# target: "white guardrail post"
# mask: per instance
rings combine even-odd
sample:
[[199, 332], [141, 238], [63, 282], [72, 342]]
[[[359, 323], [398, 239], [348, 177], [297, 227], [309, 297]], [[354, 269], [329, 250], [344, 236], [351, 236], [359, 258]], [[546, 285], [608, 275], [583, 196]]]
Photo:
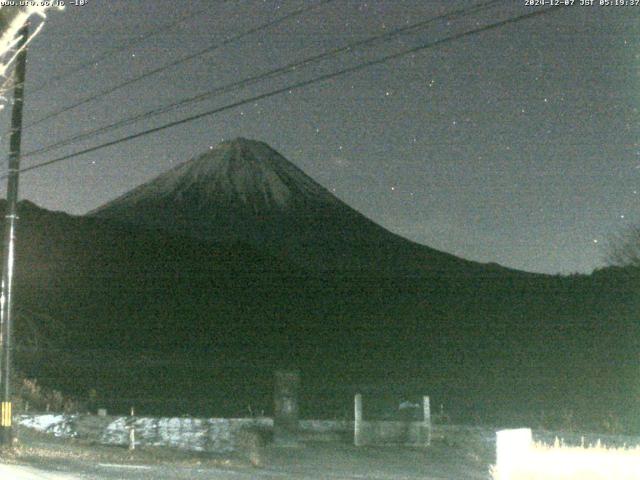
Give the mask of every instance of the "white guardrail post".
[[362, 394], [356, 394], [354, 398], [354, 446], [362, 446], [364, 442], [363, 441], [363, 425], [362, 398]]

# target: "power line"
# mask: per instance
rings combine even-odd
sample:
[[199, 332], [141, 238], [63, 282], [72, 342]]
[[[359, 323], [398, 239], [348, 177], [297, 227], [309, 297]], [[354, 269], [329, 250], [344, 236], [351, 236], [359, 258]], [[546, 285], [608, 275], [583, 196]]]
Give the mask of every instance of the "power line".
[[382, 41], [420, 29], [436, 21], [446, 19], [452, 19], [460, 16], [478, 12], [489, 8], [504, 0], [492, 0], [470, 7], [463, 8], [422, 21], [412, 25], [406, 26], [378, 35], [361, 40], [299, 61], [293, 62], [281, 67], [235, 82], [230, 83], [191, 97], [126, 118], [114, 123], [81, 133], [46, 146], [24, 153], [23, 158], [44, 153], [75, 142], [79, 141], [143, 120], [157, 116], [193, 103], [201, 102], [209, 98], [254, 84], [266, 79], [271, 78], [295, 71], [300, 68], [360, 47]]
[[269, 28], [335, 0], [322, 0], [314, 5], [302, 7], [274, 20], [265, 23], [239, 34], [230, 37], [219, 43], [213, 44], [197, 52], [178, 59], [162, 66], [148, 71], [114, 86], [78, 101], [68, 106], [46, 115], [28, 124], [23, 128], [27, 129], [30, 128], [85, 104], [115, 92], [125, 87], [133, 84], [173, 67], [201, 56], [212, 52], [220, 48], [250, 35]]
[[[432, 42], [386, 56], [311, 79], [298, 82], [282, 88], [258, 95], [179, 120], [172, 122], [95, 146], [91, 147], [28, 167], [22, 168], [20, 172], [32, 171], [49, 165], [57, 163], [118, 144], [132, 140], [170, 128], [184, 124], [250, 103], [295, 90], [301, 89], [309, 85], [331, 79], [351, 73], [414, 53], [428, 49], [469, 36], [481, 33], [545, 14], [561, 9], [564, 5], [560, 5], [522, 15], [457, 34]], [[6, 177], [6, 172], [2, 177]]]
[[290, 91], [300, 89], [312, 84], [337, 77], [375, 65], [381, 64], [393, 59], [433, 47], [468, 36], [497, 28], [529, 18], [545, 14], [552, 10], [558, 10], [561, 6], [533, 12], [465, 32], [448, 37], [400, 52], [388, 55], [381, 58], [350, 67], [312, 79], [303, 81], [269, 92], [262, 94], [179, 120], [105, 143], [22, 169], [21, 171], [28, 171], [72, 158], [120, 143], [135, 139], [143, 136], [209, 116], [253, 102]]
[[[81, 64], [58, 75], [49, 78], [34, 88], [29, 89], [31, 94], [44, 90], [48, 85], [85, 69], [105, 60], [142, 42], [176, 26], [185, 21], [198, 16], [211, 9], [210, 4], [208, 7], [182, 16], [173, 22], [167, 23], [149, 31], [118, 47], [113, 48], [106, 51], [101, 55], [91, 60]], [[225, 2], [229, 0], [221, 0]]]

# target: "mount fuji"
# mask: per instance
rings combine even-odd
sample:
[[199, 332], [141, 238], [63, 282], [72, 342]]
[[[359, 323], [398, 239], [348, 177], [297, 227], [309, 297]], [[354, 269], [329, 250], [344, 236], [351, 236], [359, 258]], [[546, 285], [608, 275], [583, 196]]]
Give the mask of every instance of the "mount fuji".
[[[161, 415], [200, 411], [200, 415], [240, 415], [248, 401], [270, 406], [272, 369], [296, 367], [305, 373], [308, 402], [309, 411], [337, 414], [361, 385], [403, 385], [421, 394], [426, 390], [462, 416], [477, 407], [487, 412], [560, 411], [565, 406], [587, 417], [604, 417], [606, 410], [629, 412], [629, 418], [637, 418], [637, 403], [627, 401], [637, 382], [637, 368], [627, 360], [637, 353], [640, 272], [635, 269], [609, 268], [592, 274], [565, 277], [533, 274], [464, 260], [396, 236], [350, 208], [264, 143], [239, 139], [223, 144], [141, 186], [83, 217], [48, 211], [26, 201], [19, 205], [16, 257], [16, 362], [28, 378], [45, 378], [50, 386], [79, 395], [93, 388], [110, 401], [109, 410], [126, 411], [132, 403]], [[6, 204], [0, 200], [0, 215]]]
[[93, 211], [89, 215], [127, 224], [166, 231], [206, 241], [244, 243], [307, 268], [325, 270], [362, 270], [375, 269], [381, 273], [406, 273], [463, 270], [479, 265], [412, 242], [388, 231], [345, 204], [266, 144], [261, 142], [240, 138], [220, 144], [207, 152], [182, 164]]

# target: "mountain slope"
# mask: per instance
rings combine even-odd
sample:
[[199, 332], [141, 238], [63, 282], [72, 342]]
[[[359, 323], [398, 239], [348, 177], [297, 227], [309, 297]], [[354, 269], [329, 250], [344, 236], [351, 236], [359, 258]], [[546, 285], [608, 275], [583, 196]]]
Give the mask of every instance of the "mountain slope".
[[305, 388], [303, 404], [309, 415], [336, 415], [349, 410], [354, 392], [368, 385], [387, 395], [395, 388], [430, 394], [436, 403], [469, 419], [474, 413], [488, 419], [495, 412], [559, 412], [565, 408], [596, 420], [607, 412], [637, 418], [635, 357], [640, 336], [640, 272], [636, 269], [609, 269], [586, 276], [559, 277], [531, 274], [465, 261], [394, 236], [348, 207], [264, 144], [238, 139], [184, 164], [85, 217], [49, 212], [26, 202], [20, 204], [16, 266], [17, 344], [17, 362], [26, 374], [54, 387], [80, 395], [95, 387], [108, 407], [122, 412], [134, 404], [149, 412], [164, 414], [242, 415], [246, 404], [270, 410], [272, 369], [293, 366], [302, 370]]
[[170, 171], [93, 211], [88, 215], [129, 224], [158, 229], [202, 239], [222, 242], [237, 241], [244, 242], [303, 266], [326, 270], [374, 269], [380, 272], [399, 273], [414, 273], [424, 271], [440, 272], [472, 268], [475, 264], [409, 241], [389, 232], [343, 203], [266, 144], [241, 138], [225, 142], [208, 152], [175, 168]]
[[53, 387], [81, 396], [94, 387], [110, 410], [125, 411], [133, 404], [145, 412], [162, 414], [243, 415], [247, 404], [270, 411], [272, 369], [293, 365], [302, 370], [305, 388], [304, 407], [309, 415], [335, 415], [350, 406], [356, 387], [378, 384], [382, 392], [411, 387], [413, 393], [429, 393], [436, 403], [460, 415], [523, 412], [582, 410], [593, 418], [605, 412], [637, 411], [637, 402], [628, 400], [638, 379], [635, 364], [629, 361], [638, 351], [640, 298], [638, 270], [611, 269], [588, 276], [562, 277], [526, 275], [502, 270], [440, 277], [390, 277], [372, 272], [362, 277], [308, 271], [261, 253], [244, 244], [218, 244], [91, 217], [77, 217], [50, 212], [23, 201], [19, 210], [16, 268], [16, 344], [16, 365], [27, 375]]

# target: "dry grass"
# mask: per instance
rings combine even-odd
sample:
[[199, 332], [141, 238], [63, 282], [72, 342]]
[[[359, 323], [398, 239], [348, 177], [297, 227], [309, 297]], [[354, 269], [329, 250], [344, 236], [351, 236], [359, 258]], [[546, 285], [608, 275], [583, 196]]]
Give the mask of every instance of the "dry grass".
[[493, 467], [491, 472], [494, 480], [602, 480], [606, 479], [627, 480], [640, 480], [640, 447], [626, 448], [609, 448], [598, 444], [594, 446], [582, 447], [572, 447], [563, 445], [558, 441], [552, 446], [536, 442], [527, 452], [523, 453], [516, 465], [509, 472]]
[[17, 374], [13, 380], [14, 385], [12, 386], [14, 407], [15, 411], [26, 411], [30, 410], [41, 411], [48, 411], [67, 412], [78, 411], [80, 407], [79, 402], [69, 397], [64, 395], [59, 391], [41, 386], [36, 379], [24, 378]]
[[260, 468], [265, 466], [265, 448], [269, 440], [268, 441], [269, 433], [263, 429], [256, 427], [245, 427], [240, 430], [237, 435], [237, 439], [238, 449], [245, 458], [255, 467]]

